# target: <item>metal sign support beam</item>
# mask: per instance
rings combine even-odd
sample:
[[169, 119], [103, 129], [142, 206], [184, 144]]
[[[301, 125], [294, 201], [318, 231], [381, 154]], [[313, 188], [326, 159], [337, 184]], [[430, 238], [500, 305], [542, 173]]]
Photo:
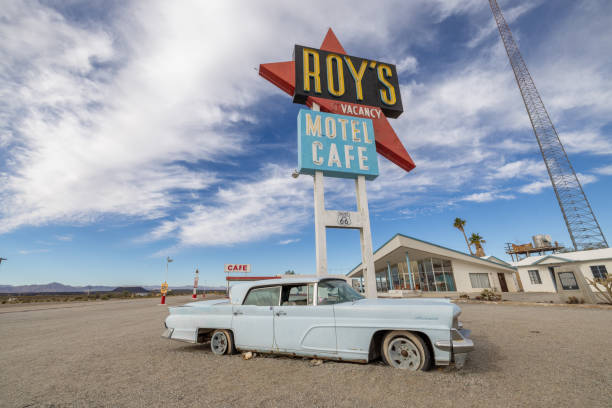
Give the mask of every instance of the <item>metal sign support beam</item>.
[[[316, 256], [316, 276], [324, 276], [328, 274], [327, 267], [326, 232], [326, 228], [341, 228], [358, 229], [360, 233], [360, 238], [363, 272], [365, 287], [365, 297], [370, 298], [376, 298], [377, 294], [369, 213], [365, 181], [365, 176], [359, 174], [355, 180], [357, 204], [357, 212], [325, 210], [324, 187], [324, 176], [322, 171], [316, 171], [314, 175], [314, 204], [315, 226]], [[312, 110], [320, 111], [319, 104], [313, 103]]]

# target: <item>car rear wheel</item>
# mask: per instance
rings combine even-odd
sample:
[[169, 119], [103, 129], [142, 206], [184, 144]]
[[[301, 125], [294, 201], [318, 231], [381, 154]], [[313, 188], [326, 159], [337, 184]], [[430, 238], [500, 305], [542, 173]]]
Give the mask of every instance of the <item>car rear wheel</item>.
[[386, 363], [394, 367], [407, 370], [414, 371], [420, 370], [425, 371], [430, 368], [431, 358], [429, 350], [424, 341], [416, 334], [406, 331], [392, 331], [385, 336], [382, 345], [382, 351], [383, 357]]
[[215, 355], [233, 354], [233, 340], [232, 336], [230, 332], [226, 330], [215, 330], [211, 337], [211, 350]]

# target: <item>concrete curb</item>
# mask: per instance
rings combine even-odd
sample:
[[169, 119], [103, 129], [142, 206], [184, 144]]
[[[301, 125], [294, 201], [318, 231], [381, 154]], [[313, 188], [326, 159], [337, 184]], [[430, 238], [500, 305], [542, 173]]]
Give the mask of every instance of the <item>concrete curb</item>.
[[612, 310], [612, 305], [600, 304], [578, 304], [556, 303], [523, 302], [511, 301], [489, 301], [473, 300], [453, 299], [450, 301], [454, 303], [473, 304], [486, 304], [520, 306], [534, 306], [557, 307], [571, 307], [589, 309], [595, 309]]

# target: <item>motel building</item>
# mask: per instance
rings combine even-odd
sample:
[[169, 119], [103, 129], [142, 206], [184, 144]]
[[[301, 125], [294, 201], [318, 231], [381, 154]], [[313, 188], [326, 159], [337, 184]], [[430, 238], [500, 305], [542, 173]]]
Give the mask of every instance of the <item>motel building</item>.
[[[485, 257], [481, 258], [401, 234], [397, 234], [374, 252], [377, 290], [378, 294], [384, 296], [433, 296], [458, 297], [460, 293], [477, 294], [486, 288], [498, 292], [517, 292], [519, 288], [515, 276], [515, 267], [495, 257]], [[346, 275], [358, 291], [363, 288], [363, 268], [361, 263]]]
[[530, 256], [512, 264], [517, 270], [519, 278], [525, 293], [554, 294], [559, 301], [564, 302], [572, 296], [583, 300], [587, 303], [597, 303], [602, 301], [596, 294], [596, 289], [585, 279], [601, 278], [605, 279], [612, 268], [612, 248], [600, 249], [560, 253], [550, 255]]

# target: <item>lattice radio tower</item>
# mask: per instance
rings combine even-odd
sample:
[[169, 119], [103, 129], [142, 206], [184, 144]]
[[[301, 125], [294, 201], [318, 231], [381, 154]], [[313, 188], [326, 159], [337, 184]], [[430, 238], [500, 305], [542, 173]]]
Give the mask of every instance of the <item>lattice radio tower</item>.
[[507, 23], [496, 0], [489, 0], [490, 5], [509, 59], [537, 140], [572, 242], [575, 250], [582, 250], [609, 247], [606, 240], [561, 142], [524, 61]]

